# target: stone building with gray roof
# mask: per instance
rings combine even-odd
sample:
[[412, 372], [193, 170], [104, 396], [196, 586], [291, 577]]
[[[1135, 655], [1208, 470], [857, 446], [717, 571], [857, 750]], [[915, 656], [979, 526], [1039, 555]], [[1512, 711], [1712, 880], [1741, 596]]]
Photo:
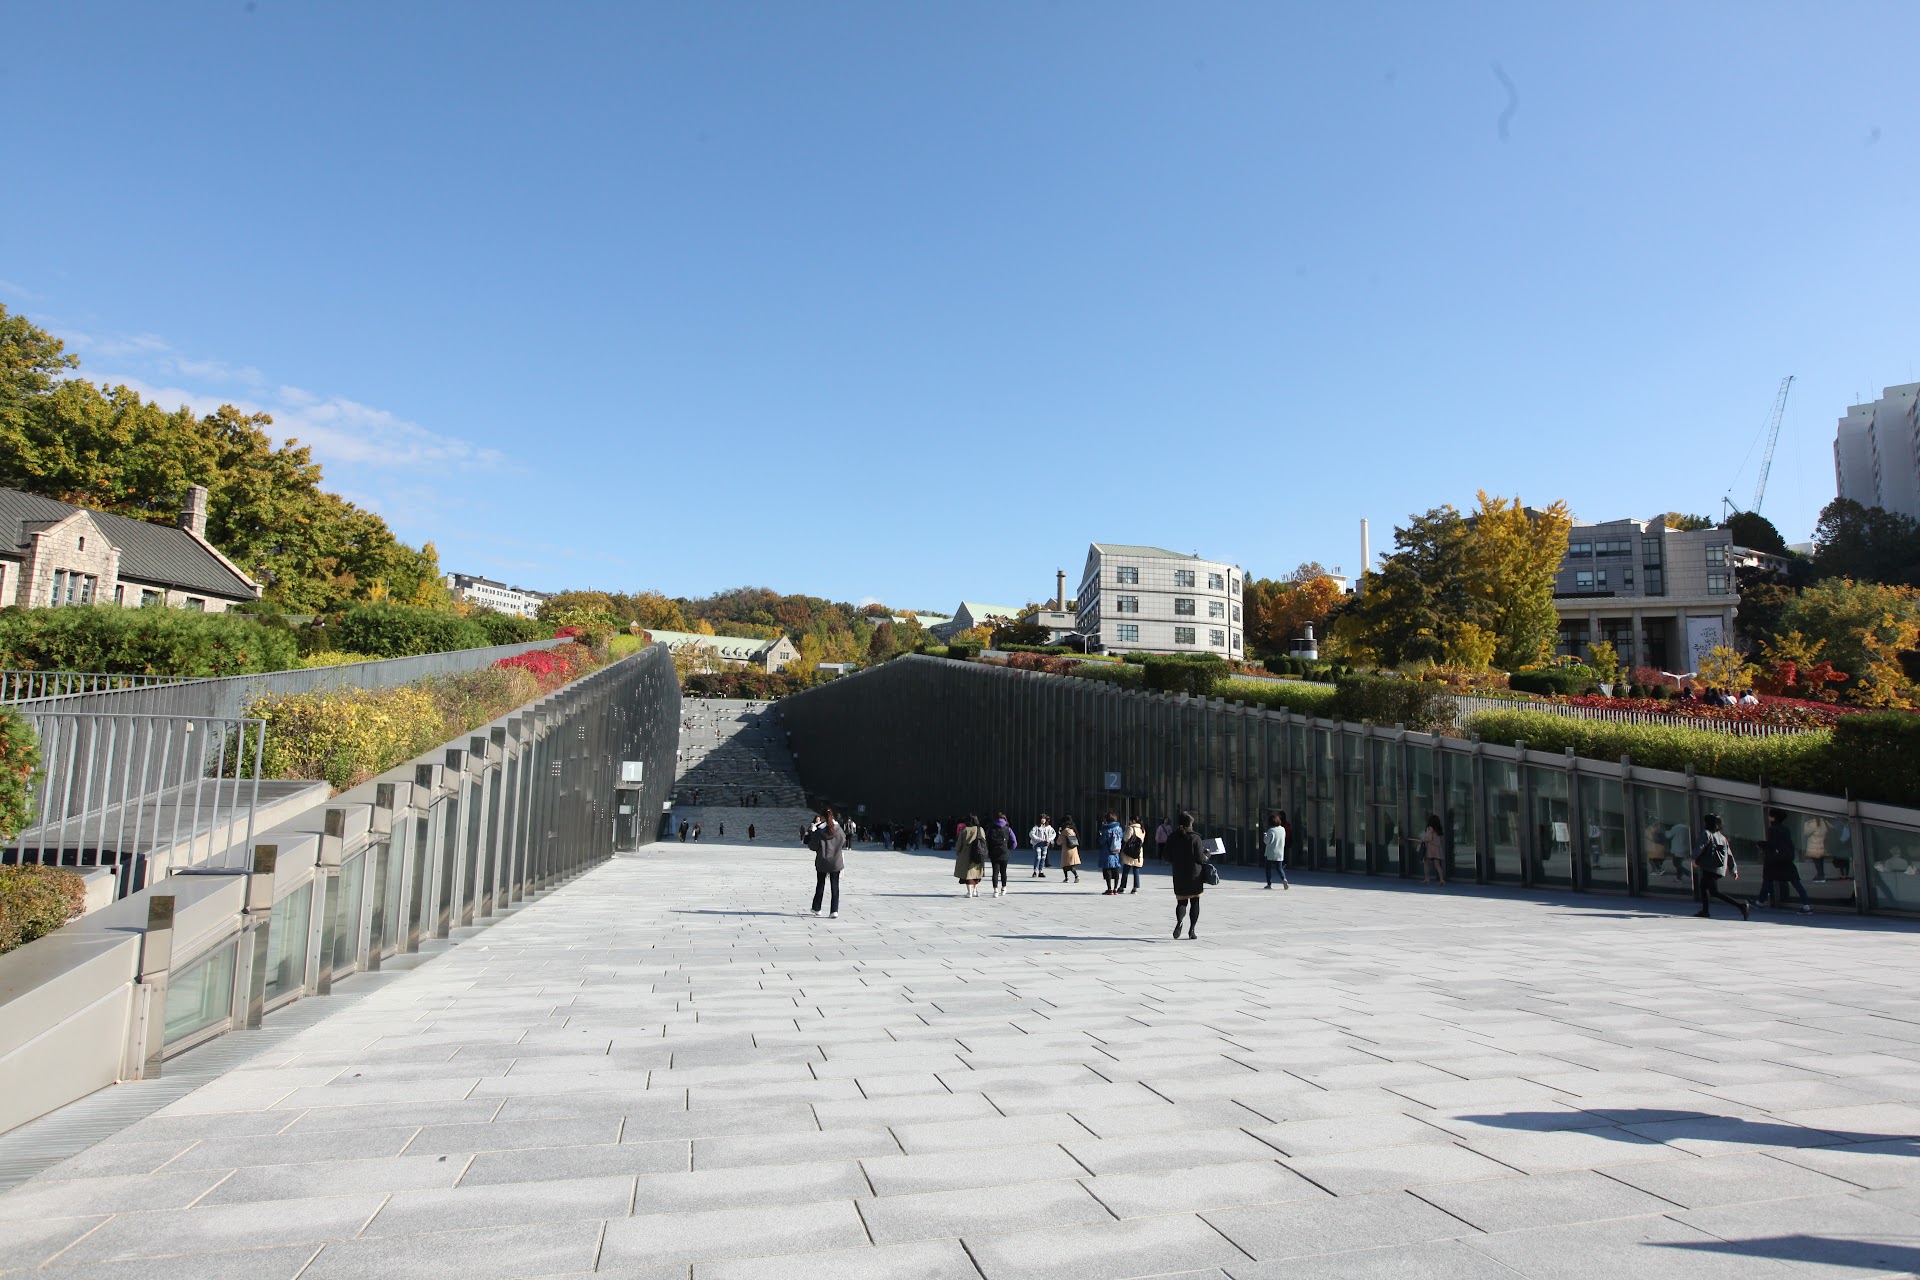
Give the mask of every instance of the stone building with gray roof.
[[771, 639], [710, 635], [653, 629], [642, 631], [649, 644], [661, 644], [673, 650], [692, 648], [706, 650], [725, 666], [752, 666], [773, 673], [782, 672], [800, 657], [798, 649], [786, 635]]
[[178, 526], [164, 525], [86, 508], [21, 491], [0, 489], [0, 606], [47, 607], [72, 604], [164, 605], [218, 613], [260, 597], [262, 587], [208, 542], [205, 536], [208, 494], [204, 487], [191, 488]]

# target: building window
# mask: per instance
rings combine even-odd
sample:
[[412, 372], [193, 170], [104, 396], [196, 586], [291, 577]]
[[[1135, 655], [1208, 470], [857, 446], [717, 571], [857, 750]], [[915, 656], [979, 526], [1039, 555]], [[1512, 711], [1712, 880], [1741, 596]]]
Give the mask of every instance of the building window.
[[97, 586], [97, 577], [92, 575], [74, 575], [79, 585], [77, 604], [88, 605], [94, 603]]
[[1218, 600], [1209, 600], [1209, 617], [1214, 618], [1225, 618], [1225, 602]]
[[1588, 556], [1592, 554], [1592, 543], [1588, 541], [1573, 541], [1569, 543], [1567, 555], [1572, 556]]
[[1724, 567], [1727, 563], [1728, 544], [1710, 544], [1705, 547], [1705, 563], [1711, 567]]
[[1139, 613], [1139, 600], [1137, 596], [1129, 595], [1123, 595], [1116, 598], [1116, 612], [1131, 613]]
[[1210, 629], [1209, 633], [1210, 639], [1209, 644], [1214, 647], [1223, 648], [1226, 644], [1226, 631], [1219, 629]]
[[1174, 631], [1175, 644], [1190, 645], [1195, 644], [1195, 628], [1176, 626]]
[[1241, 641], [1240, 632], [1234, 631], [1231, 637], [1230, 647], [1236, 651], [1240, 649], [1241, 645]]
[[1646, 567], [1650, 568], [1661, 563], [1662, 555], [1662, 539], [1657, 536], [1647, 536], [1642, 539], [1643, 555], [1643, 561]]
[[1634, 571], [1632, 567], [1627, 567], [1622, 570], [1622, 583], [1624, 587], [1631, 588], [1634, 584]]
[[1195, 572], [1191, 570], [1174, 570], [1174, 585], [1178, 588], [1193, 588], [1195, 584]]
[[63, 570], [56, 570], [53, 575], [50, 597], [48, 602], [50, 607], [59, 607], [63, 602], [63, 597], [66, 589], [67, 571]]
[[78, 537], [77, 544], [77, 549], [80, 551], [84, 551], [86, 546], [86, 540], [84, 535]]
[[205, 599], [188, 596], [183, 603], [183, 607], [190, 611], [205, 611]]
[[1711, 595], [1724, 595], [1729, 593], [1729, 575], [1725, 573], [1708, 573], [1707, 578], [1707, 592]]
[[1131, 643], [1137, 643], [1139, 639], [1139, 628], [1137, 624], [1124, 623], [1116, 625], [1116, 638], [1118, 642]]
[[1236, 576], [1232, 578], [1230, 585], [1230, 592], [1235, 595], [1241, 594], [1241, 586], [1240, 581]]
[[1652, 596], [1664, 595], [1664, 578], [1663, 569], [1656, 565], [1649, 565], [1644, 568], [1645, 578], [1645, 594]]
[[1196, 602], [1193, 598], [1185, 597], [1176, 597], [1174, 601], [1174, 610], [1176, 615], [1191, 616], [1196, 614]]
[[163, 604], [164, 602], [162, 593], [157, 590], [142, 588], [140, 599], [140, 605], [144, 607]]
[[1139, 581], [1139, 571], [1137, 567], [1131, 566], [1120, 566], [1115, 569], [1117, 583], [1124, 585], [1136, 585]]
[[1217, 573], [1208, 573], [1208, 589], [1218, 591], [1225, 590], [1225, 580], [1224, 575]]

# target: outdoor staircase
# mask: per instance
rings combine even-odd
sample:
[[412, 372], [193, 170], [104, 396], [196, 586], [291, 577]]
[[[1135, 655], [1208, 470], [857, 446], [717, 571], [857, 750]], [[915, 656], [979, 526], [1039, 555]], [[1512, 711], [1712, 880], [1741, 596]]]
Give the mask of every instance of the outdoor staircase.
[[676, 831], [682, 821], [701, 824], [705, 841], [746, 842], [749, 824], [755, 828], [755, 841], [796, 845], [810, 815], [780, 713], [774, 703], [733, 700], [685, 698], [682, 704], [682, 724], [670, 822]]

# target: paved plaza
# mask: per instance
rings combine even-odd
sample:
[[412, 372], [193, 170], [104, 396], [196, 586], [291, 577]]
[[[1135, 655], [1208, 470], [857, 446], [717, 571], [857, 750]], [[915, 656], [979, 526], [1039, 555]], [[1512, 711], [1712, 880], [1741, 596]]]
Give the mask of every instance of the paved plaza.
[[853, 851], [841, 920], [803, 915], [813, 876], [802, 848], [671, 842], [610, 862], [415, 968], [347, 981], [330, 1014], [0, 1199], [0, 1267], [59, 1277], [472, 1280], [595, 1274], [639, 1280], [1025, 1280], [1610, 1277], [1905, 1276], [1920, 1265], [1920, 930], [1890, 920], [1690, 919], [1678, 905], [1384, 885], [1310, 876], [1289, 892], [1234, 878], [1207, 894], [1199, 941], [1172, 941], [1169, 882], [1154, 874], [1138, 897], [1016, 877], [1006, 899], [958, 897], [944, 856]]

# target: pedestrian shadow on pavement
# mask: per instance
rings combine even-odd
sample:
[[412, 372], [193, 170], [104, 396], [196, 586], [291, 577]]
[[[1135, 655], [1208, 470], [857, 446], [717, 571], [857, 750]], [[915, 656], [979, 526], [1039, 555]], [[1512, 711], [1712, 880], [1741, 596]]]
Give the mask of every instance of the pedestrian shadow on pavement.
[[1873, 1154], [1920, 1156], [1920, 1135], [1854, 1132], [1719, 1115], [1702, 1111], [1661, 1108], [1618, 1109], [1609, 1107], [1581, 1114], [1603, 1118], [1599, 1126], [1568, 1124], [1569, 1116], [1561, 1112], [1522, 1112], [1459, 1116], [1460, 1120], [1495, 1127], [1536, 1131], [1577, 1128], [1625, 1143], [1666, 1142], [1690, 1139], [1797, 1148], [1873, 1147]]
[[[1674, 1250], [1722, 1253], [1787, 1262], [1840, 1266], [1876, 1274], [1907, 1274], [1920, 1272], [1920, 1247], [1850, 1238], [1795, 1234], [1755, 1239], [1678, 1242], [1658, 1242], [1655, 1247]], [[1920, 1241], [1920, 1234], [1910, 1238]]]
[[673, 914], [691, 914], [725, 916], [790, 916], [797, 913], [786, 911], [752, 910], [745, 909], [737, 910], [710, 909], [673, 909]]
[[1051, 935], [1018, 934], [1014, 935], [993, 935], [1000, 940], [1014, 940], [1072, 942], [1103, 941], [1151, 942], [1165, 940], [1159, 935]]

